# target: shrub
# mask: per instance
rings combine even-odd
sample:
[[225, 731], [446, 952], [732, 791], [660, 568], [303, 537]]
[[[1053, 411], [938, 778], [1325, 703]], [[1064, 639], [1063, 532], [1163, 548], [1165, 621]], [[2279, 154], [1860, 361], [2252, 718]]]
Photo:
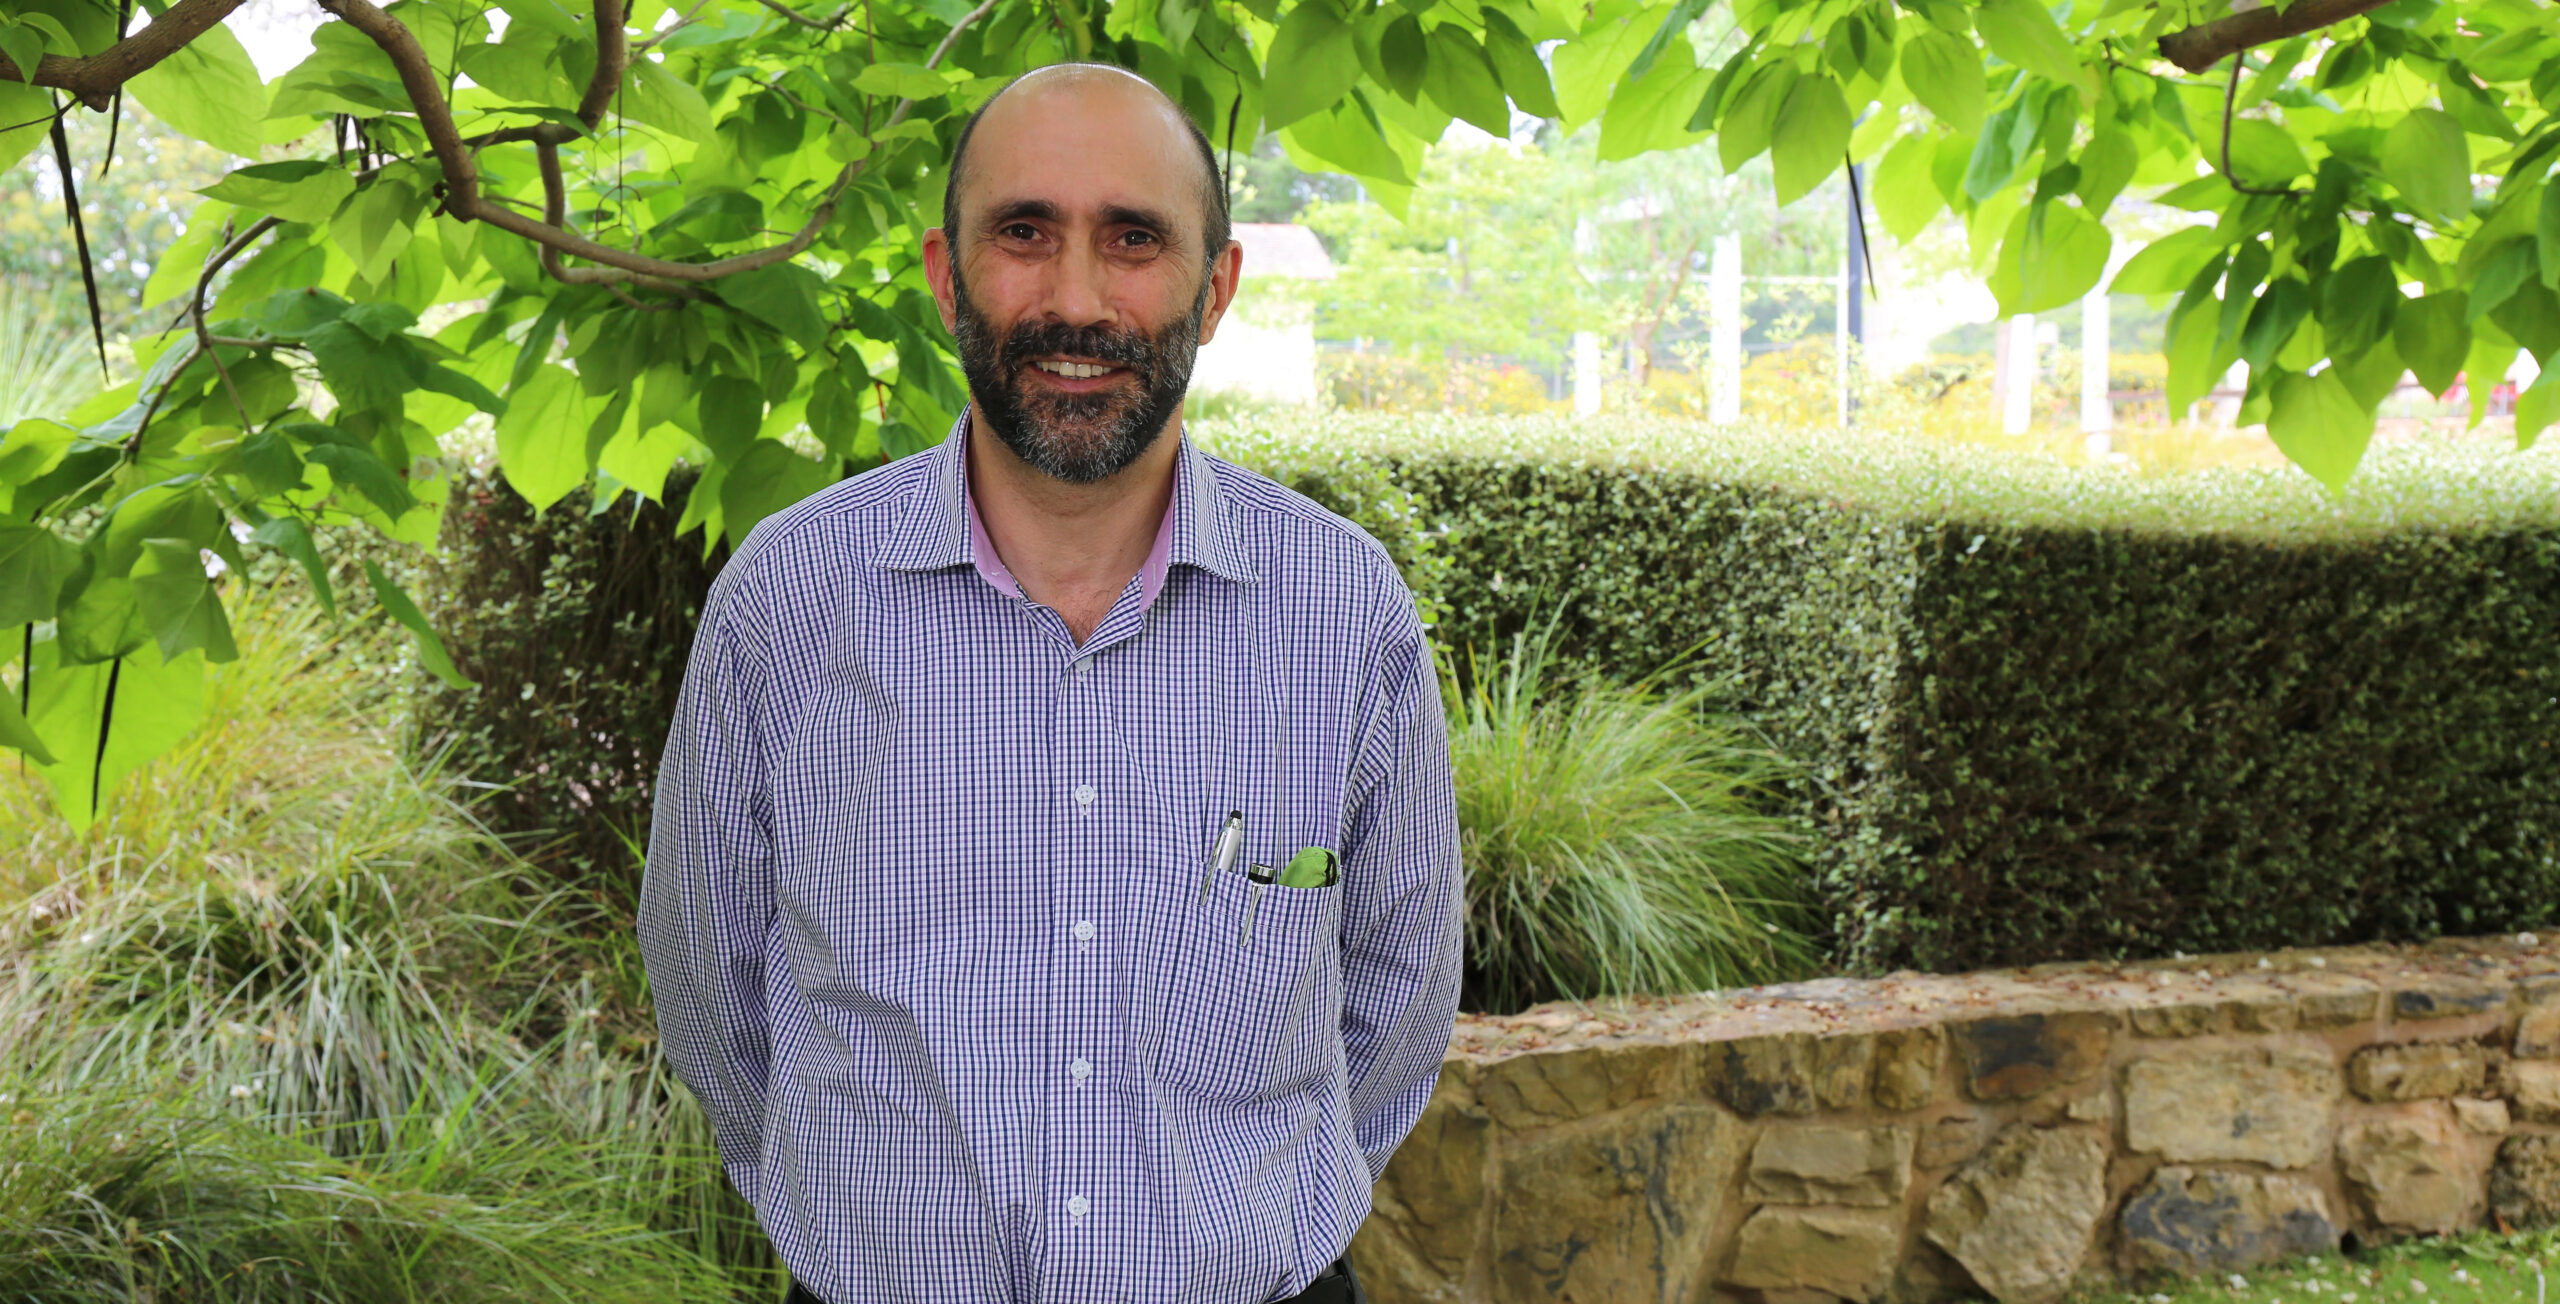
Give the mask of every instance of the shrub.
[[1786, 822], [1760, 813], [1762, 789], [1782, 768], [1773, 754], [1745, 744], [1735, 724], [1705, 716], [1706, 690], [1657, 691], [1590, 681], [1559, 691], [1548, 676], [1549, 630], [1516, 634], [1509, 657], [1489, 670], [1479, 667], [1469, 691], [1450, 683], [1451, 749], [1467, 887], [1466, 1008], [1507, 1014], [1547, 1000], [1638, 993], [1677, 993], [1793, 978], [1809, 967], [1813, 952], [1801, 934], [1802, 839]]
[[2548, 455], [2508, 460], [2434, 449], [2380, 457], [2336, 500], [2290, 470], [2145, 478], [1878, 435], [1768, 439], [1666, 424], [1331, 420], [1254, 432], [1266, 447], [1297, 440], [1386, 466], [1446, 527], [1445, 643], [1497, 647], [1535, 619], [1542, 594], [1575, 593], [1555, 636], [1559, 658], [1614, 674], [1637, 675], [1696, 645], [1698, 674], [1729, 677], [1747, 709], [1807, 768], [1794, 790], [1822, 833], [1815, 861], [1837, 962], [1858, 969], [1975, 967], [2069, 957], [2322, 943], [2540, 925], [2560, 912], [2560, 672], [2548, 655], [2548, 630], [2560, 626], [2560, 477]]

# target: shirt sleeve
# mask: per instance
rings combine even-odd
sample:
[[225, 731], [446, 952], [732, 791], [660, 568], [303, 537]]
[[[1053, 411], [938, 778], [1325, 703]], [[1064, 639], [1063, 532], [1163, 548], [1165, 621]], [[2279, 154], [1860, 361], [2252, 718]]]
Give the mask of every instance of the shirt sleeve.
[[1349, 1114], [1374, 1181], [1418, 1117], [1433, 1090], [1452, 1031], [1459, 995], [1462, 952], [1462, 871], [1445, 721], [1436, 669], [1418, 621], [1406, 615], [1406, 627], [1379, 662], [1378, 692], [1355, 765], [1354, 801], [1345, 830], [1342, 1039], [1346, 1054]]
[[723, 585], [708, 605], [693, 649], [659, 772], [637, 926], [665, 1056], [708, 1114], [727, 1173], [743, 1194], [755, 1192], [770, 1061], [764, 956], [775, 909], [773, 835], [766, 760], [768, 666], [754, 640], [730, 617], [740, 591]]

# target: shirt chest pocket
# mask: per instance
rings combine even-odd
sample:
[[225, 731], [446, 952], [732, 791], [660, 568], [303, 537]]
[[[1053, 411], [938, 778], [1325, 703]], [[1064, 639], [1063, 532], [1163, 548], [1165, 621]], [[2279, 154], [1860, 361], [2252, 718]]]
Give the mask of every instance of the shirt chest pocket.
[[1259, 901], [1240, 869], [1217, 877], [1204, 907], [1194, 901], [1167, 962], [1155, 1073], [1160, 1083], [1199, 1098], [1232, 1101], [1286, 1098], [1328, 1078], [1340, 1053], [1339, 887], [1262, 887]]

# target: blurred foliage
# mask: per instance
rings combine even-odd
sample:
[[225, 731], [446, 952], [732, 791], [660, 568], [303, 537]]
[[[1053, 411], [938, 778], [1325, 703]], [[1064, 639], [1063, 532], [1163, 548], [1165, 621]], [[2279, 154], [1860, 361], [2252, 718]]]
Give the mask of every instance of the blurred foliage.
[[[115, 154], [108, 156], [109, 119], [100, 114], [72, 113], [63, 122], [77, 167], [74, 175], [108, 338], [163, 328], [167, 311], [157, 320], [142, 313], [143, 291], [160, 258], [180, 239], [200, 198], [196, 190], [216, 183], [237, 161], [229, 153], [171, 130], [129, 98], [115, 127]], [[77, 251], [64, 203], [60, 173], [50, 151], [40, 149], [0, 172], [0, 277], [49, 302], [59, 314], [88, 332]], [[98, 388], [93, 383], [88, 391], [20, 415], [64, 412]], [[0, 427], [15, 418], [0, 410]]]

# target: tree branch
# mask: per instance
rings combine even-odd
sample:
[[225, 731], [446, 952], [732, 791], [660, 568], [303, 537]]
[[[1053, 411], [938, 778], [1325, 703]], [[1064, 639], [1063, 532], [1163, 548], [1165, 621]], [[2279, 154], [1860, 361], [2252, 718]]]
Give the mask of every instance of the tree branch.
[[2162, 36], [2157, 44], [2162, 56], [2189, 73], [2202, 74], [2224, 58], [2253, 47], [2282, 40], [2354, 17], [2380, 7], [2389, 0], [2301, 0], [2281, 10], [2272, 4], [2236, 13]]
[[229, 15], [244, 0], [180, 0], [152, 23], [97, 54], [79, 57], [44, 55], [31, 77], [6, 56], [0, 54], [0, 79], [65, 90], [93, 110], [106, 111], [115, 93], [125, 82], [163, 61]]
[[2247, 185], [2239, 179], [2231, 163], [2230, 152], [2237, 92], [2246, 64], [2245, 56], [2236, 53], [2232, 58], [2231, 74], [2222, 115], [2221, 150], [2221, 175], [2226, 182], [2236, 193], [2259, 196], [2280, 196], [2294, 193], [2290, 187], [2272, 189]]
[[620, 87], [628, 66], [629, 50], [624, 26], [625, 12], [621, 0], [594, 0], [597, 44], [597, 60], [591, 80], [576, 110], [577, 116], [591, 129], [597, 127]]
[[849, 12], [850, 6], [839, 7], [835, 13], [824, 19], [813, 18], [777, 0], [757, 0], [765, 7], [793, 23], [819, 31], [833, 31], [840, 27]]

